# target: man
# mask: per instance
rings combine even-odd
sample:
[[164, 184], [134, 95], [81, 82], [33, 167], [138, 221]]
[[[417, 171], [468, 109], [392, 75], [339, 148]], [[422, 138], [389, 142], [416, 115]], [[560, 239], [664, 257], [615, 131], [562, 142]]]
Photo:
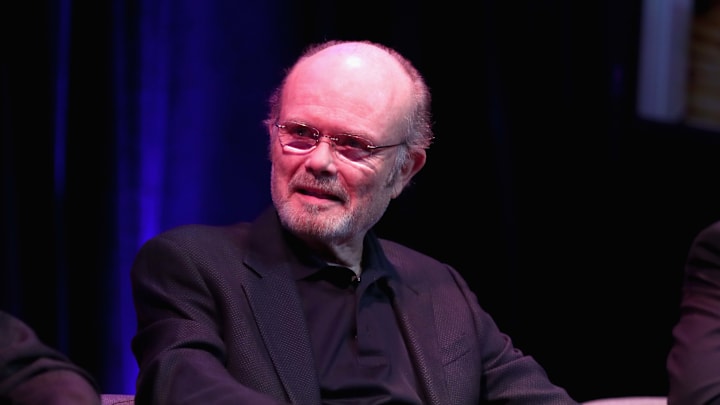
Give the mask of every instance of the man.
[[80, 367], [70, 361], [64, 354], [42, 342], [31, 327], [7, 312], [0, 311], [0, 405], [100, 405], [101, 401], [98, 387], [93, 377]]
[[425, 164], [427, 150], [433, 137], [430, 122], [430, 96], [426, 83], [410, 62], [393, 50], [370, 42], [328, 42], [309, 49], [295, 64], [271, 99], [269, 116], [265, 121], [269, 134], [272, 206], [252, 224], [242, 223], [225, 227], [183, 226], [154, 237], [140, 249], [131, 273], [139, 329], [131, 344], [140, 367], [136, 396], [136, 404], [433, 404], [452, 405], [485, 403], [576, 404], [563, 389], [553, 384], [539, 364], [516, 349], [482, 309], [466, 283], [452, 267], [398, 244], [377, 238], [372, 230], [387, 208]]
[[674, 340], [667, 359], [667, 367], [669, 378], [668, 405], [706, 404], [720, 404], [720, 220], [710, 225], [698, 234], [692, 244], [686, 261], [680, 308], [680, 317], [672, 332]]

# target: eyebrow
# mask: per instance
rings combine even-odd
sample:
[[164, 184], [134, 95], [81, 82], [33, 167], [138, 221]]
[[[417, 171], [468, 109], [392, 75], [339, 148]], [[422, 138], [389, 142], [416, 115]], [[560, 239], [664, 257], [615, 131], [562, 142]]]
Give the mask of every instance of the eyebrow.
[[329, 136], [340, 135], [349, 135], [365, 139], [369, 141], [370, 143], [374, 144], [378, 141], [373, 140], [367, 133], [357, 133], [359, 132], [341, 130], [337, 131], [324, 131], [319, 128], [315, 125], [302, 120], [297, 120], [289, 119], [284, 121], [278, 122], [281, 124], [290, 122], [303, 125], [312, 128], [316, 130], [321, 134], [327, 133]]

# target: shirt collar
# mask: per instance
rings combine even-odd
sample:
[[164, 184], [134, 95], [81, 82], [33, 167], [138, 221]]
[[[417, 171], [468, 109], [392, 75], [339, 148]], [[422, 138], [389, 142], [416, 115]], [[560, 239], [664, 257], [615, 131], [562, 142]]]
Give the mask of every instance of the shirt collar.
[[[365, 236], [364, 241], [361, 278], [369, 277], [368, 281], [373, 281], [383, 278], [397, 278], [396, 271], [385, 256], [384, 252], [375, 233], [371, 230]], [[285, 230], [285, 238], [291, 250], [297, 259], [297, 266], [291, 266], [294, 279], [297, 280], [304, 279], [329, 266], [337, 266], [328, 263], [314, 254], [301, 240]]]

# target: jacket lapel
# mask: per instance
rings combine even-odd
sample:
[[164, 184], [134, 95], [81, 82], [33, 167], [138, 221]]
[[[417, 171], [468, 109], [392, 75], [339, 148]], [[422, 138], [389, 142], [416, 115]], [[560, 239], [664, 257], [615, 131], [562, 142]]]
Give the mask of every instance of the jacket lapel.
[[447, 391], [438, 342], [438, 337], [436, 331], [436, 323], [434, 318], [432, 301], [429, 293], [423, 288], [415, 290], [400, 284], [391, 279], [388, 284], [395, 293], [395, 313], [404, 335], [407, 348], [414, 363], [418, 379], [424, 389], [427, 403], [440, 405], [444, 404], [442, 398], [447, 398]]
[[262, 215], [255, 224], [251, 237], [253, 241], [262, 241], [251, 248], [250, 253], [245, 259], [245, 263], [259, 275], [246, 285], [246, 293], [258, 327], [276, 370], [291, 402], [305, 404], [321, 402], [319, 383], [317, 379], [309, 334], [305, 323], [300, 300], [289, 265], [294, 260], [285, 248], [285, 244], [275, 212], [271, 210]]
[[[321, 403], [319, 383], [317, 378], [310, 339], [300, 300], [290, 267], [296, 260], [287, 249], [275, 209], [269, 209], [255, 222], [251, 237], [249, 253], [244, 262], [259, 275], [246, 284], [246, 293], [258, 327], [283, 385], [291, 402], [304, 404]], [[391, 278], [388, 283], [395, 296], [394, 308], [400, 327], [403, 332], [407, 348], [416, 368], [418, 380], [424, 390], [428, 405], [444, 405], [442, 399], [447, 397], [447, 391], [440, 353], [431, 297], [422, 281], [414, 282], [402, 268], [404, 263], [393, 260], [393, 250], [386, 247], [385, 252], [403, 281], [399, 283]], [[277, 311], [278, 303], [282, 303], [281, 310]]]

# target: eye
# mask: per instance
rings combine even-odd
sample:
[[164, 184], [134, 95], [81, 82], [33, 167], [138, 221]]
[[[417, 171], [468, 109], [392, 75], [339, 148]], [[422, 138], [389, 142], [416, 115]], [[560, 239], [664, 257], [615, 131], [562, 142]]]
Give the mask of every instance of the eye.
[[294, 123], [285, 123], [284, 126], [287, 133], [295, 137], [301, 138], [316, 139], [318, 138], [318, 131], [313, 128], [307, 126], [302, 124]]
[[335, 144], [340, 147], [345, 148], [350, 148], [365, 151], [370, 149], [372, 145], [371, 142], [363, 138], [353, 135], [339, 134], [334, 137]]

